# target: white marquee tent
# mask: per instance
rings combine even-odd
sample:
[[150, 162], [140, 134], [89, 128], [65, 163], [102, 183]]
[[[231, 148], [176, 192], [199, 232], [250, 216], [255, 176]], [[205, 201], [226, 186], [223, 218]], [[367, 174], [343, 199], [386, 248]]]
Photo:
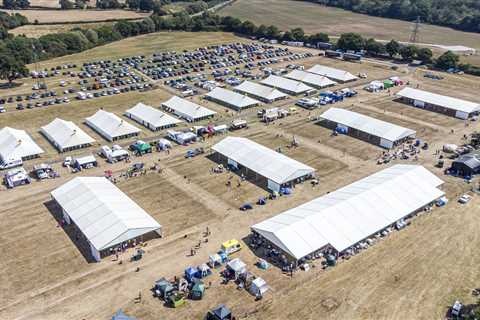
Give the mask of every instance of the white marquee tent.
[[319, 75], [307, 72], [300, 70], [294, 70], [284, 76], [287, 78], [295, 80], [300, 81], [307, 84], [317, 88], [324, 88], [333, 86], [337, 84], [337, 83], [324, 76]]
[[425, 103], [453, 110], [455, 111], [455, 117], [462, 119], [466, 119], [473, 114], [480, 112], [480, 104], [456, 98], [441, 95], [430, 92], [407, 87], [397, 93], [397, 96], [413, 100], [413, 103], [415, 106], [423, 108]]
[[239, 110], [257, 106], [261, 103], [256, 100], [241, 94], [225, 89], [217, 87], [205, 95], [205, 98], [234, 109]]
[[112, 183], [104, 177], [77, 177], [51, 192], [52, 197], [62, 209], [64, 218], [67, 223], [73, 222], [85, 236], [90, 245], [92, 255], [98, 262], [101, 257], [100, 252], [132, 239], [154, 231], [160, 234], [161, 230], [161, 225]]
[[125, 113], [125, 115], [153, 131], [157, 131], [163, 129], [173, 127], [182, 122], [182, 121], [143, 103], [138, 103], [133, 107], [129, 109]]
[[352, 74], [347, 71], [339, 69], [329, 67], [318, 64], [314, 66], [307, 70], [308, 72], [327, 77], [327, 78], [343, 83], [357, 80], [358, 78]]
[[358, 181], [252, 226], [252, 230], [259, 234], [293, 258], [298, 260], [329, 245], [339, 252], [345, 250], [400, 220], [420, 210], [445, 194], [438, 187], [443, 184], [441, 180], [422, 166], [412, 165], [395, 165]]
[[347, 129], [351, 128], [368, 134], [380, 138], [380, 146], [387, 148], [393, 148], [396, 142], [409, 137], [415, 137], [416, 132], [413, 130], [367, 116], [362, 114], [347, 110], [338, 108], [330, 108], [318, 117], [335, 123], [339, 126]]
[[308, 91], [313, 89], [313, 88], [301, 82], [289, 79], [274, 75], [271, 75], [265, 79], [261, 81], [261, 83], [271, 87], [276, 88], [280, 90], [289, 94], [296, 95], [302, 94]]
[[78, 149], [90, 146], [90, 145], [96, 141], [92, 138], [76, 125], [72, 122], [57, 118], [47, 125], [42, 127], [41, 131], [44, 136], [61, 152], [69, 151], [71, 150]]
[[251, 96], [264, 102], [271, 103], [278, 100], [287, 98], [287, 95], [273, 88], [249, 81], [245, 81], [238, 86], [234, 88], [234, 90]]
[[212, 147], [212, 149], [227, 158], [230, 165], [237, 166], [239, 164], [255, 172], [268, 179], [268, 188], [274, 191], [279, 191], [281, 186], [302, 177], [314, 175], [315, 169], [248, 139], [240, 137], [227, 137]]
[[174, 96], [162, 104], [163, 108], [188, 121], [191, 122], [197, 121], [212, 117], [216, 114], [216, 112], [197, 104], [185, 99], [175, 96]]
[[138, 135], [141, 131], [140, 129], [125, 121], [116, 115], [112, 113], [102, 110], [98, 110], [95, 114], [90, 117], [86, 118], [86, 124], [89, 126], [102, 136], [109, 141], [114, 141], [127, 138]]
[[0, 130], [0, 162], [9, 162], [15, 160], [25, 160], [37, 157], [44, 152], [33, 140], [24, 130], [19, 130], [8, 127], [6, 127]]

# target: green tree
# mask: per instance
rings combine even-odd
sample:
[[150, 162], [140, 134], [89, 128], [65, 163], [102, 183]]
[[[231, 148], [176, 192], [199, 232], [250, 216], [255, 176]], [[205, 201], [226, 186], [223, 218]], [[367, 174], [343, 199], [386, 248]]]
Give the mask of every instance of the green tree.
[[293, 28], [295, 29], [291, 29], [290, 32], [292, 36], [293, 41], [304, 41], [305, 39], [305, 33], [303, 29], [301, 28]]
[[401, 47], [399, 43], [397, 41], [393, 40], [391, 40], [385, 47], [386, 51], [392, 59], [393, 58], [399, 54], [400, 48]]
[[365, 50], [370, 54], [375, 56], [386, 52], [385, 46], [381, 43], [372, 38], [371, 38], [367, 40], [365, 44]]
[[9, 34], [7, 29], [4, 26], [0, 25], [0, 40], [4, 40], [4, 39], [8, 38]]
[[16, 0], [3, 0], [3, 7], [6, 9], [15, 9], [16, 7]]
[[85, 36], [88, 40], [91, 43], [95, 45], [98, 43], [99, 39], [98, 33], [95, 30], [91, 29], [87, 29], [89, 30], [85, 31]]
[[240, 32], [246, 35], [253, 35], [256, 33], [257, 27], [252, 22], [247, 20], [248, 21], [244, 21], [241, 26]]
[[420, 48], [417, 52], [417, 59], [418, 59], [424, 63], [431, 63], [432, 61], [433, 53], [431, 49], [427, 48]]
[[60, 7], [65, 10], [69, 9], [73, 9], [75, 6], [75, 5], [72, 1], [66, 0], [60, 0], [59, 3]]
[[319, 42], [323, 42], [326, 43], [330, 42], [330, 38], [329, 38], [328, 34], [324, 33], [317, 33], [309, 36], [307, 40], [310, 43], [315, 44]]
[[2, 54], [0, 57], [0, 79], [8, 81], [11, 86], [12, 81], [18, 78], [27, 74], [28, 70], [23, 62], [17, 59], [10, 55]]
[[340, 49], [344, 50], [348, 50], [359, 51], [364, 49], [365, 47], [365, 41], [361, 35], [356, 33], [345, 33], [340, 36], [340, 37], [337, 43], [337, 47]]
[[266, 34], [265, 36], [270, 39], [279, 39], [281, 35], [280, 32], [280, 31], [276, 26], [272, 25], [271, 25], [267, 27]]
[[447, 70], [451, 68], [455, 68], [457, 67], [460, 60], [459, 56], [454, 53], [450, 51], [447, 51], [439, 57], [438, 57], [436, 61], [435, 66], [440, 69]]
[[153, 0], [140, 0], [139, 3], [139, 7], [138, 5], [139, 10], [144, 11], [153, 11], [155, 4]]
[[412, 45], [407, 45], [409, 46], [404, 46], [400, 49], [399, 53], [404, 61], [411, 61], [416, 57], [417, 51], [417, 47], [416, 47]]

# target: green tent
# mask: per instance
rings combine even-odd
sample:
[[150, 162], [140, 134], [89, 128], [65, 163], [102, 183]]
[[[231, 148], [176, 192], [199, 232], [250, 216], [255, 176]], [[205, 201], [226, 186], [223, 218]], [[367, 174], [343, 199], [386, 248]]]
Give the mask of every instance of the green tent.
[[194, 285], [191, 291], [191, 299], [196, 300], [201, 300], [203, 297], [205, 290], [205, 286], [204, 284], [199, 282]]
[[385, 80], [384, 83], [384, 88], [386, 89], [394, 87], [394, 83], [390, 80]]

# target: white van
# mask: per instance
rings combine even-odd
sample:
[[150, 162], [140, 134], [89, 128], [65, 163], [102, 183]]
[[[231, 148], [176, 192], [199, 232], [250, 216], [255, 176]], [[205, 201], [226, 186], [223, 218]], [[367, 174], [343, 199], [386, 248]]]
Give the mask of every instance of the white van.
[[22, 159], [11, 159], [5, 160], [0, 158], [0, 170], [12, 168], [20, 166], [24, 165]]

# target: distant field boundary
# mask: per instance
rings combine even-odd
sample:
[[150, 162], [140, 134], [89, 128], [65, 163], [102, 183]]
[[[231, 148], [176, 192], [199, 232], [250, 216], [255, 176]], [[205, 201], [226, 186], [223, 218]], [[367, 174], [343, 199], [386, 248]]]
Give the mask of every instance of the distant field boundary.
[[100, 23], [117, 22], [122, 20], [131, 21], [139, 21], [143, 19], [144, 18], [138, 17], [136, 18], [123, 18], [113, 19], [93, 20], [79, 20], [75, 21], [55, 22], [37, 22], [39, 23], [30, 22], [25, 25], [65, 25], [86, 24], [93, 24]]

